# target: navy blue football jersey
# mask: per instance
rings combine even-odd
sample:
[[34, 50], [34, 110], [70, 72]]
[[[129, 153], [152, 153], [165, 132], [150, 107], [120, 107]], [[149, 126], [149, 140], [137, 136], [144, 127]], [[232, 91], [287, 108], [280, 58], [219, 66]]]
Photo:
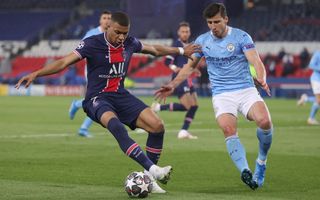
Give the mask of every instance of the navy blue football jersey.
[[115, 47], [107, 41], [105, 33], [95, 35], [87, 38], [80, 42], [78, 46], [74, 51], [75, 55], [76, 54], [82, 59], [86, 58], [87, 62], [87, 79], [88, 81], [87, 86], [86, 99], [92, 98], [100, 93], [105, 92], [116, 92], [121, 93], [126, 91], [124, 87], [124, 80], [126, 76], [130, 60], [133, 53], [140, 52], [142, 49], [142, 45], [140, 41], [133, 37], [128, 36], [124, 43], [116, 47]]

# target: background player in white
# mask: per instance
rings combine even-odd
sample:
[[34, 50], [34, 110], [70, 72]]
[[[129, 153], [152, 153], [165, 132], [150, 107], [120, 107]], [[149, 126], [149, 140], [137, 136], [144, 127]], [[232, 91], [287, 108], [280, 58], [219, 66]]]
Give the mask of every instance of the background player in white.
[[304, 104], [306, 102], [312, 102], [312, 105], [307, 123], [311, 125], [320, 125], [320, 124], [316, 119], [316, 114], [319, 108], [320, 102], [320, 51], [315, 51], [310, 61], [309, 67], [313, 70], [312, 76], [311, 74], [310, 80], [313, 92], [315, 96], [309, 96], [305, 94], [303, 94], [297, 104], [300, 105]]
[[[223, 4], [213, 3], [206, 7], [203, 13], [210, 31], [201, 35], [197, 38], [195, 43], [202, 45], [202, 53], [195, 53], [192, 57], [179, 73], [177, 77], [167, 85], [161, 87], [156, 93], [156, 97], [161, 101], [171, 94], [174, 89], [193, 72], [201, 57], [205, 57], [210, 81], [212, 86], [212, 101], [217, 123], [224, 133], [227, 150], [236, 167], [240, 170], [242, 181], [252, 189], [263, 186], [266, 168], [267, 154], [271, 146], [273, 130], [270, 114], [266, 105], [256, 89], [252, 78], [250, 74], [249, 63], [254, 66], [257, 75], [256, 80], [257, 84], [270, 95], [270, 91], [266, 81], [266, 75], [265, 68], [250, 36], [242, 30], [227, 26], [228, 20], [226, 9]], [[256, 132], [259, 142], [259, 152], [256, 164], [254, 175], [252, 175], [247, 162], [245, 150], [239, 139], [237, 128], [237, 117], [238, 111], [248, 119], [254, 121], [258, 127]]]
[[[109, 24], [111, 20], [111, 12], [107, 10], [103, 10], [105, 11], [102, 11], [100, 16], [99, 23], [100, 24], [98, 27], [91, 29], [87, 32], [83, 38], [84, 39], [94, 35], [100, 34], [107, 31]], [[91, 137], [89, 130], [89, 129], [93, 122], [89, 117], [85, 117], [85, 118], [78, 131], [79, 136], [87, 137]], [[82, 108], [82, 103], [84, 99], [79, 99], [77, 100], [73, 100], [70, 106], [69, 111], [69, 116], [71, 120], [74, 119], [76, 112], [80, 109], [78, 108]], [[85, 76], [87, 72], [87, 65], [85, 68]]]
[[[198, 137], [193, 135], [188, 131], [189, 127], [193, 120], [195, 116], [196, 112], [198, 108], [197, 98], [197, 94], [193, 86], [192, 79], [195, 75], [193, 75], [183, 82], [175, 89], [174, 93], [179, 99], [180, 103], [175, 103], [171, 102], [167, 104], [160, 105], [159, 103], [153, 103], [151, 107], [155, 112], [164, 111], [166, 110], [171, 111], [187, 111], [180, 131], [179, 132], [177, 137], [180, 139], [197, 139]], [[172, 47], [182, 47], [188, 44], [191, 33], [189, 23], [185, 22], [180, 22], [179, 26], [177, 31], [178, 39], [173, 42]], [[172, 80], [176, 77], [183, 65], [187, 63], [188, 58], [184, 56], [180, 55], [170, 55], [166, 57], [165, 64], [173, 71]], [[196, 69], [198, 77], [201, 75], [200, 70]]]

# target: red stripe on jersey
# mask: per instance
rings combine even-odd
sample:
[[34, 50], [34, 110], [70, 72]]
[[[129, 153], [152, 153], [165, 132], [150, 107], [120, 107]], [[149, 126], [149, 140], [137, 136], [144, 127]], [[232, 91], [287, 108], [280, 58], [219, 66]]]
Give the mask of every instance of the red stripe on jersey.
[[116, 78], [108, 79], [107, 82], [106, 87], [101, 91], [104, 92], [116, 92], [118, 90], [120, 83], [121, 79], [122, 80], [121, 76], [120, 78]]
[[112, 63], [117, 63], [124, 62], [124, 58], [123, 55], [124, 49], [123, 45], [122, 45], [118, 47], [116, 47], [116, 48], [111, 45], [109, 45], [109, 62]]

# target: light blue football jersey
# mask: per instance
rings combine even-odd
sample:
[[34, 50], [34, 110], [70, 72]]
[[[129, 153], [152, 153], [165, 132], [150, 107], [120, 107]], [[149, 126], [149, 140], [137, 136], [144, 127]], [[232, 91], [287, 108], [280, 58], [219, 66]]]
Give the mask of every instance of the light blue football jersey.
[[98, 27], [91, 29], [90, 30], [86, 32], [85, 37], [84, 35], [83, 40], [91, 36], [96, 35], [103, 33], [103, 32], [100, 27], [99, 25]]
[[313, 72], [310, 78], [311, 81], [316, 81], [320, 82], [320, 51], [315, 51], [310, 61], [309, 67], [314, 70], [313, 71]]
[[195, 43], [202, 46], [202, 52], [193, 54], [197, 57], [205, 57], [207, 65], [207, 68], [212, 89], [212, 95], [222, 94], [221, 93], [234, 91], [251, 87], [254, 87], [253, 79], [250, 73], [249, 64], [244, 54], [245, 51], [256, 48], [253, 41], [249, 34], [239, 29], [233, 28], [228, 26], [228, 34], [223, 38], [218, 38], [213, 35], [211, 31], [208, 32], [201, 35], [196, 39]]

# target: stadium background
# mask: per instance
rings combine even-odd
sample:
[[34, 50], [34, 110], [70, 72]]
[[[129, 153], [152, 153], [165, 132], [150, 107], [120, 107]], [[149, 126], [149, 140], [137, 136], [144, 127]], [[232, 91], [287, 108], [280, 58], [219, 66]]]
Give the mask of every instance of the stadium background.
[[[207, 27], [201, 15], [203, 9], [211, 0], [194, 1], [190, 0], [129, 0], [65, 0], [1, 0], [0, 5], [0, 89], [0, 95], [81, 95], [85, 84], [84, 73], [84, 62], [79, 63], [60, 74], [37, 79], [34, 86], [27, 91], [22, 90], [18, 93], [11, 86], [23, 75], [41, 67], [45, 64], [61, 57], [72, 51], [88, 29], [98, 26], [99, 13], [104, 9], [108, 9], [112, 11], [121, 10], [126, 12], [130, 15], [132, 22], [130, 33], [145, 42], [169, 45], [176, 36], [176, 30], [178, 23], [184, 20], [190, 22], [191, 26], [193, 39], [201, 33], [207, 31]], [[230, 19], [230, 25], [246, 30], [253, 37], [268, 72], [268, 82], [271, 87], [273, 97], [295, 98], [302, 93], [312, 93], [308, 79], [311, 73], [307, 66], [311, 55], [320, 45], [320, 19], [319, 14], [320, 5], [318, 0], [287, 0], [277, 1], [257, 0], [243, 1], [221, 0], [227, 6]], [[132, 90], [136, 95], [152, 95], [154, 89], [170, 79], [170, 70], [164, 66], [164, 58], [154, 58], [138, 54], [133, 57], [129, 68], [128, 77], [135, 81], [135, 86]], [[207, 77], [204, 69], [204, 76], [195, 81], [200, 96], [210, 96], [207, 87]]]

